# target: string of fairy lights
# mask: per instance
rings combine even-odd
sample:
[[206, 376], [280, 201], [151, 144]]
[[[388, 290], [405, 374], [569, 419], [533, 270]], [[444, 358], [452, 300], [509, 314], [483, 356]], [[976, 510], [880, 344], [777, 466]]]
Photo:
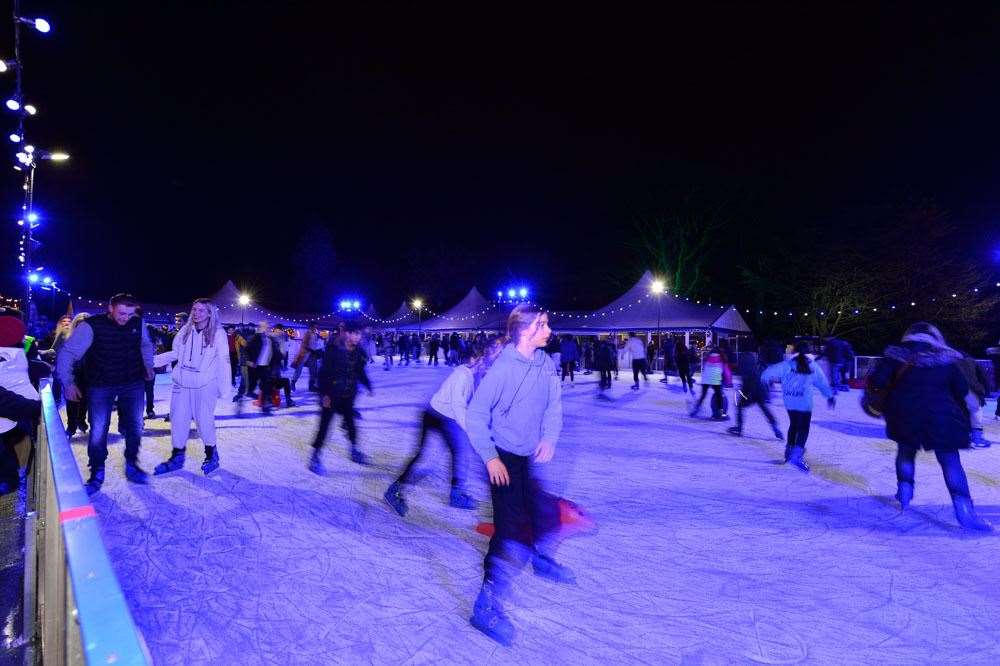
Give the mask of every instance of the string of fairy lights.
[[13, 0], [14, 59], [0, 58], [0, 74], [13, 71], [14, 77], [14, 92], [5, 100], [5, 107], [8, 112], [15, 114], [16, 123], [8, 138], [17, 150], [14, 169], [23, 175], [23, 199], [17, 222], [19, 229], [18, 264], [25, 280], [26, 297], [23, 304], [30, 306], [34, 286], [57, 293], [68, 293], [58, 287], [55, 278], [43, 273], [44, 267], [33, 267], [32, 256], [35, 249], [41, 245], [34, 239], [35, 231], [40, 225], [40, 216], [35, 207], [35, 181], [37, 168], [42, 161], [63, 162], [69, 159], [69, 155], [63, 152], [38, 149], [29, 141], [26, 131], [26, 121], [38, 114], [38, 107], [25, 97], [24, 78], [24, 63], [21, 39], [23, 26], [29, 26], [42, 35], [50, 33], [52, 25], [45, 19], [22, 16], [20, 9], [20, 0]]
[[[655, 282], [646, 295], [589, 312], [553, 310], [542, 307], [548, 314], [562, 319], [586, 321], [609, 317], [664, 298], [681, 301], [708, 309], [784, 319], [799, 317], [814, 317], [888, 315], [913, 311], [923, 306], [936, 306], [959, 302], [960, 293], [955, 291], [942, 298], [934, 297], [897, 303], [841, 308], [835, 310], [817, 309], [752, 308], [733, 305], [716, 305], [657, 288]], [[362, 310], [360, 300], [341, 300], [341, 307], [332, 311], [307, 317], [285, 316], [252, 303], [248, 295], [242, 296], [238, 302], [218, 305], [221, 311], [242, 311], [250, 316], [305, 325], [326, 321], [331, 323], [346, 317], [359, 316], [380, 326], [389, 327], [405, 322], [412, 324], [428, 315], [422, 322], [430, 324], [433, 320], [462, 323], [471, 321], [485, 326], [500, 313], [503, 306], [514, 306], [521, 303], [538, 306], [538, 302], [516, 296], [488, 301], [475, 311], [458, 314], [437, 312], [418, 299], [404, 303], [403, 311], [393, 317], [383, 318]], [[87, 304], [101, 307], [104, 302], [98, 299], [87, 299], [77, 296], [76, 300], [81, 305]], [[975, 296], [983, 295], [986, 288], [974, 287], [968, 295]], [[173, 316], [173, 311], [147, 313], [159, 317]], [[1000, 291], [1000, 282], [995, 282], [994, 289]]]

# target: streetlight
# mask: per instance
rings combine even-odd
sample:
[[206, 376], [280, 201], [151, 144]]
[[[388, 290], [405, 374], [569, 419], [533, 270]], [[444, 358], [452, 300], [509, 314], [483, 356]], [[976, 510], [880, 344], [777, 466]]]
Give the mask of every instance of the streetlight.
[[[18, 256], [22, 266], [30, 266], [33, 240], [33, 230], [39, 226], [39, 216], [33, 209], [35, 174], [39, 159], [57, 162], [63, 162], [69, 159], [69, 155], [61, 152], [50, 152], [26, 145], [23, 153], [18, 155], [18, 160], [27, 169], [23, 189], [25, 193], [22, 209], [24, 218], [29, 224], [21, 225], [25, 227], [23, 253]], [[29, 279], [27, 287], [27, 297], [25, 303], [25, 312], [30, 313], [31, 294], [33, 282]]]
[[245, 312], [251, 301], [250, 297], [247, 293], [242, 293], [238, 298], [238, 302], [241, 307], [241, 326], [245, 325]]
[[422, 337], [422, 308], [423, 304], [421, 299], [418, 298], [413, 300], [412, 307], [417, 311], [418, 317], [418, 336]]
[[[662, 296], [666, 289], [665, 282], [661, 279], [655, 279], [651, 285], [651, 293], [656, 296], [657, 300], [657, 358], [661, 357], [662, 353], [661, 311]], [[663, 373], [666, 378], [666, 368], [664, 363]]]

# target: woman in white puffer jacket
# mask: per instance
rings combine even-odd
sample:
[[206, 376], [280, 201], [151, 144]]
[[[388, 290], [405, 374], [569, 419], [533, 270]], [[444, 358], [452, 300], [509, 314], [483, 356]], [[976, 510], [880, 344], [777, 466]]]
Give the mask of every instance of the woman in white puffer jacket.
[[173, 382], [170, 407], [172, 451], [169, 459], [155, 468], [154, 473], [158, 475], [181, 469], [184, 464], [186, 443], [190, 433], [190, 423], [193, 418], [205, 448], [205, 459], [201, 468], [206, 475], [219, 468], [219, 462], [214, 415], [217, 402], [220, 398], [228, 402], [232, 391], [229, 349], [226, 334], [220, 323], [218, 309], [210, 299], [201, 298], [194, 301], [189, 319], [174, 338], [171, 351], [157, 357], [158, 365], [166, 361], [177, 361], [172, 373]]

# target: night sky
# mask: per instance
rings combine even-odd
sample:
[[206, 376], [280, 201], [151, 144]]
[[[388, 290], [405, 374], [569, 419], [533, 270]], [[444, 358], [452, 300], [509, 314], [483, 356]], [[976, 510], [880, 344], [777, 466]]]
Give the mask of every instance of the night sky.
[[[27, 130], [32, 144], [73, 154], [70, 164], [39, 169], [37, 201], [44, 218], [40, 258], [71, 292], [97, 298], [126, 289], [149, 301], [181, 302], [213, 291], [228, 277], [253, 288], [259, 302], [296, 309], [328, 309], [343, 295], [356, 295], [385, 313], [416, 292], [438, 307], [450, 305], [475, 283], [485, 294], [512, 283], [527, 283], [553, 307], [595, 307], [615, 296], [645, 269], [630, 246], [630, 217], [656, 187], [695, 188], [723, 198], [738, 192], [730, 238], [711, 269], [712, 285], [721, 297], [736, 298], [740, 259], [775, 244], [796, 224], [906, 193], [935, 198], [969, 232], [970, 253], [994, 242], [1000, 162], [1000, 7], [967, 3], [698, 3], [699, 9], [565, 4], [540, 10], [535, 4], [259, 2], [24, 2], [23, 12], [51, 19], [51, 35], [25, 30], [25, 96], [41, 109]], [[11, 221], [2, 237], [6, 293], [15, 290], [18, 176], [11, 170], [2, 190]], [[0, 47], [11, 58], [11, 31], [6, 28]]]

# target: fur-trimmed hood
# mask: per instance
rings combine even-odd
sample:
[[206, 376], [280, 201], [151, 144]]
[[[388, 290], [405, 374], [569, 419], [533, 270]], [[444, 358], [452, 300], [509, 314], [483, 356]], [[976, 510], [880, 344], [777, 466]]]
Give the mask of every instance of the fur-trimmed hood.
[[884, 352], [885, 357], [904, 363], [908, 363], [916, 367], [933, 367], [950, 365], [963, 359], [961, 353], [949, 347], [934, 346], [926, 342], [918, 341], [905, 341], [900, 344], [887, 347]]

